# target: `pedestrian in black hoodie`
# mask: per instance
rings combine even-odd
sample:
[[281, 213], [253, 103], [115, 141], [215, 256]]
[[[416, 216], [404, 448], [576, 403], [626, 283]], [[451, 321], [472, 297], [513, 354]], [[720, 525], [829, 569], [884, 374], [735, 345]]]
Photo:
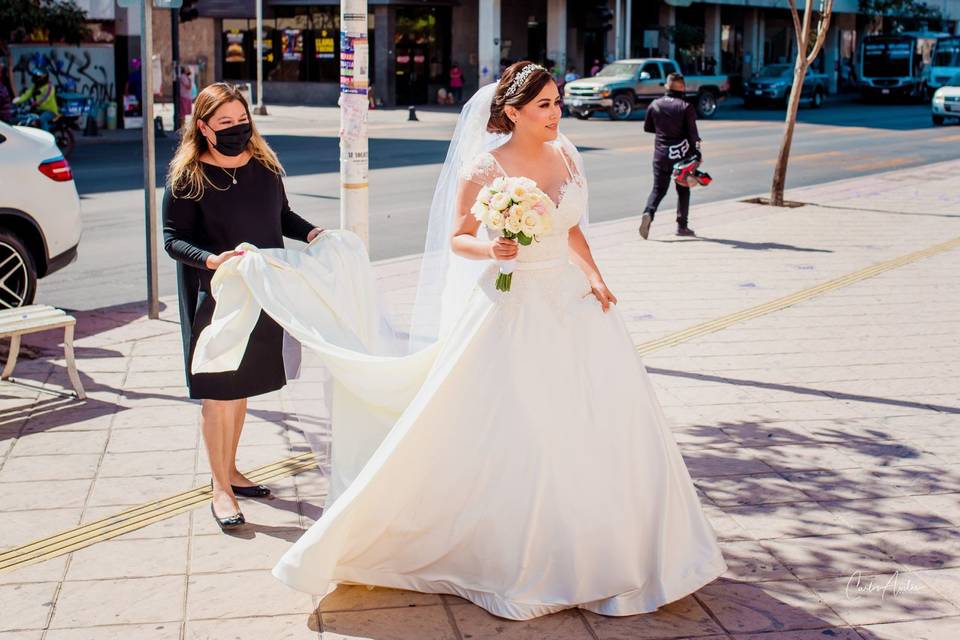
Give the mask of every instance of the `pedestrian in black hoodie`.
[[[639, 231], [641, 236], [646, 239], [657, 208], [666, 194], [672, 179], [674, 164], [691, 156], [700, 159], [700, 137], [697, 129], [695, 108], [685, 100], [685, 81], [680, 73], [670, 73], [666, 83], [666, 95], [653, 101], [646, 110], [644, 131], [656, 134], [653, 158], [653, 186], [645, 207]], [[678, 198], [677, 211], [677, 236], [695, 236], [694, 232], [688, 226], [690, 191], [689, 187], [675, 183]]]

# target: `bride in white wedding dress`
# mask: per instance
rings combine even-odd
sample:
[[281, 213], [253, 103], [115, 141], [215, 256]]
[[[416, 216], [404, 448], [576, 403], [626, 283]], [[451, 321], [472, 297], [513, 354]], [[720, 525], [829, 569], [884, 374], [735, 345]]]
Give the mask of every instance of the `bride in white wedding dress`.
[[[304, 252], [252, 249], [219, 269], [214, 279], [218, 313], [198, 343], [194, 371], [231, 368], [243, 352], [245, 333], [261, 307], [323, 360], [335, 380], [332, 496], [322, 517], [280, 558], [273, 574], [294, 589], [324, 595], [343, 582], [458, 595], [503, 618], [527, 619], [573, 607], [619, 616], [649, 612], [699, 589], [725, 572], [726, 565], [634, 344], [593, 259], [581, 225], [587, 208], [587, 184], [577, 150], [557, 132], [560, 110], [558, 90], [546, 70], [530, 63], [516, 63], [495, 87], [481, 89], [464, 111], [455, 143], [459, 141], [455, 206], [441, 225], [445, 248], [423, 273], [444, 273], [443, 313], [435, 340], [409, 355], [393, 353], [379, 333], [369, 269], [353, 235], [328, 231]], [[478, 191], [501, 175], [533, 178], [551, 202], [552, 230], [526, 248], [487, 236], [468, 212]], [[516, 256], [517, 264], [510, 293], [495, 290], [497, 263]], [[468, 130], [477, 113], [499, 136]], [[472, 136], [485, 146], [464, 143]]]

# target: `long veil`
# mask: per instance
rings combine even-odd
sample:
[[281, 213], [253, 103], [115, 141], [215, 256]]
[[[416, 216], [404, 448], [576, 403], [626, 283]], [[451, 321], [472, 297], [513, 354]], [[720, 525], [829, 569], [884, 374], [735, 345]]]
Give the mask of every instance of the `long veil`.
[[[487, 261], [466, 259], [453, 254], [450, 248], [450, 240], [454, 222], [456, 197], [463, 173], [482, 153], [494, 150], [510, 140], [511, 134], [489, 133], [486, 128], [497, 83], [482, 86], [464, 106], [459, 117], [435, 190], [430, 210], [427, 232], [410, 331], [409, 351], [414, 351], [434, 343], [461, 313], [481, 273], [489, 265]], [[563, 148], [574, 161], [580, 177], [585, 175], [582, 158], [574, 145], [561, 132], [555, 144]], [[586, 234], [589, 222], [589, 215], [585, 209], [580, 224]]]

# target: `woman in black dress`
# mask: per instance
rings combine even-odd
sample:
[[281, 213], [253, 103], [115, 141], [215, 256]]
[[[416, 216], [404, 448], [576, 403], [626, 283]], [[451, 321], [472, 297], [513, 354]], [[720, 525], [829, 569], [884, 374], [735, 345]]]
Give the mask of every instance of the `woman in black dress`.
[[197, 97], [191, 122], [184, 129], [183, 136], [170, 166], [163, 204], [163, 227], [166, 252], [177, 261], [180, 310], [187, 381], [191, 398], [202, 399], [201, 426], [211, 469], [213, 493], [211, 511], [223, 530], [241, 526], [245, 522], [235, 496], [263, 497], [269, 495], [269, 488], [251, 483], [236, 467], [236, 454], [247, 407], [247, 398], [282, 388], [286, 382], [282, 353], [283, 331], [272, 319], [262, 313], [249, 341], [238, 371], [194, 375], [189, 368], [199, 333], [210, 323], [215, 305], [210, 286], [214, 271], [237, 253], [234, 248], [245, 241], [261, 248], [282, 248], [284, 236], [308, 242], [323, 232], [293, 212], [289, 206], [281, 178], [283, 170], [276, 156], [256, 130], [245, 99], [231, 84], [217, 83], [206, 87]]

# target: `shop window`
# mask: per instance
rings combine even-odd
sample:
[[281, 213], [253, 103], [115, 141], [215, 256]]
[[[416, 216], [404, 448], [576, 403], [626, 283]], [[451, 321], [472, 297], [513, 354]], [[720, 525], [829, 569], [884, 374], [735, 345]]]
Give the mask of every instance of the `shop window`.
[[[311, 6], [307, 7], [275, 7], [275, 17], [264, 20], [263, 53], [264, 80], [272, 81], [297, 82], [339, 82], [339, 49], [340, 25], [339, 6]], [[227, 80], [252, 80], [256, 78], [256, 62], [255, 53], [256, 33], [254, 20], [223, 20], [222, 46], [223, 56], [223, 77]]]

